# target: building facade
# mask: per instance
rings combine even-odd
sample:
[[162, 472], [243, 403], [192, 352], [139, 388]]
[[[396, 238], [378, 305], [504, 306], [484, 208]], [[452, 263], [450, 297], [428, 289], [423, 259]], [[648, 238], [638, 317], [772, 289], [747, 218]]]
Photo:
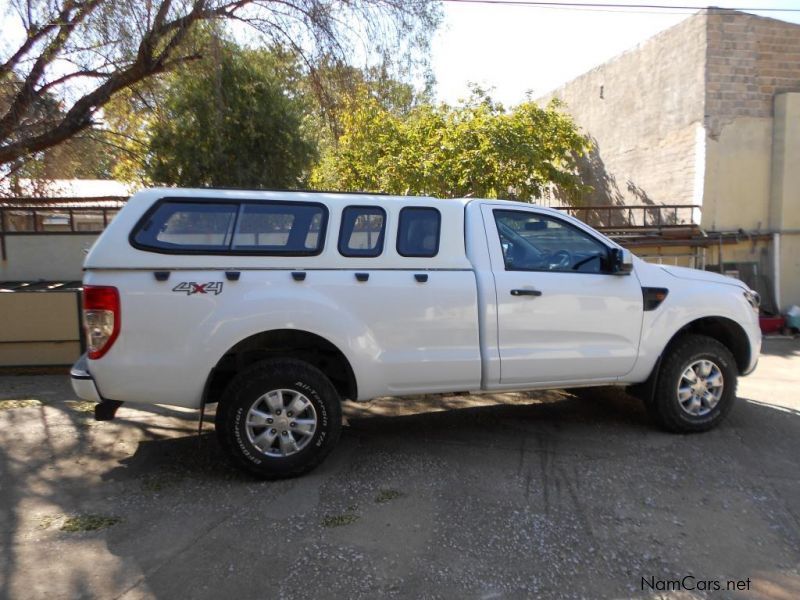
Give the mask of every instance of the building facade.
[[585, 180], [593, 188], [582, 200], [589, 205], [632, 205], [693, 204], [699, 209], [685, 213], [705, 233], [737, 233], [737, 243], [710, 249], [709, 263], [717, 262], [721, 271], [731, 264], [750, 263], [760, 277], [769, 278], [766, 288], [781, 309], [800, 302], [800, 25], [724, 9], [706, 9], [548, 94], [540, 102], [558, 98], [580, 127], [594, 140], [594, 149], [581, 166]]

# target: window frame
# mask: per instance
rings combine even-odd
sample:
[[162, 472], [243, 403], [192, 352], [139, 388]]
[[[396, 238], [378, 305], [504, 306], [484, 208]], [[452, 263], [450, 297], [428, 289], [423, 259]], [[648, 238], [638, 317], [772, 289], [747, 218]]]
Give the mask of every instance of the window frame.
[[[441, 211], [434, 207], [428, 206], [405, 206], [399, 211], [398, 222], [396, 233], [396, 242], [395, 246], [397, 254], [403, 257], [412, 258], [433, 258], [437, 256], [440, 250], [441, 234], [442, 218]], [[436, 243], [433, 254], [406, 254], [401, 251], [400, 246], [401, 237], [400, 235], [403, 223], [403, 213], [408, 210], [421, 210], [435, 211], [437, 218], [437, 232]]]
[[[285, 257], [308, 256], [317, 256], [324, 252], [329, 218], [329, 208], [323, 203], [306, 201], [239, 199], [203, 197], [202, 198], [182, 197], [164, 197], [157, 200], [139, 219], [131, 230], [128, 237], [129, 244], [138, 250], [160, 254], [174, 255], [249, 256], [278, 256]], [[233, 232], [229, 243], [226, 248], [214, 249], [197, 248], [190, 246], [183, 248], [171, 248], [142, 244], [135, 239], [145, 223], [151, 218], [162, 205], [167, 203], [203, 205], [204, 204], [229, 204], [237, 207], [233, 225]], [[301, 250], [281, 251], [273, 249], [268, 250], [234, 249], [233, 244], [238, 228], [241, 215], [246, 205], [301, 206], [320, 208], [322, 214], [318, 241], [316, 249], [310, 250]]]
[[[339, 232], [337, 248], [340, 255], [349, 258], [373, 258], [381, 256], [384, 250], [387, 224], [387, 215], [386, 211], [383, 207], [376, 205], [349, 205], [342, 208], [340, 215]], [[343, 226], [345, 222], [345, 213], [351, 209], [362, 209], [375, 210], [379, 211], [383, 218], [381, 230], [379, 236], [378, 244], [372, 249], [368, 249], [364, 251], [355, 250], [350, 250], [344, 242], [343, 235], [344, 231]], [[354, 232], [350, 229], [350, 236]]]
[[[611, 275], [615, 274], [609, 269], [610, 253], [612, 248], [601, 239], [589, 232], [557, 216], [540, 212], [510, 208], [492, 207], [492, 213], [493, 221], [495, 225], [496, 239], [499, 248], [500, 256], [505, 271], [512, 272], [549, 273], [591, 275]], [[589, 238], [605, 249], [605, 254], [601, 259], [601, 269], [595, 272], [587, 271], [514, 268], [509, 268], [506, 262], [496, 215], [499, 212], [510, 212], [533, 216], [537, 218], [551, 220], [566, 228], [570, 229]]]

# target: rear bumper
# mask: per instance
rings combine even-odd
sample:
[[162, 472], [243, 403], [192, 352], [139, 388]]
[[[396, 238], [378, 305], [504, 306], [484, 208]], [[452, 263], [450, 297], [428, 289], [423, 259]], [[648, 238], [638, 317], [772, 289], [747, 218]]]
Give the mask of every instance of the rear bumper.
[[73, 366], [70, 371], [71, 384], [74, 392], [80, 399], [99, 403], [103, 400], [97, 389], [94, 379], [88, 369], [88, 360], [84, 353]]

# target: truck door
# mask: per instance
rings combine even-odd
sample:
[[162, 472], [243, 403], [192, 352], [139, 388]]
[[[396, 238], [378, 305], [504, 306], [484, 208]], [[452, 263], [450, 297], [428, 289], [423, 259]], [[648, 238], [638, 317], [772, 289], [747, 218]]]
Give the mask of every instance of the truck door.
[[498, 205], [484, 205], [482, 209], [497, 297], [498, 340], [501, 368], [500, 385], [520, 385], [612, 379], [630, 372], [637, 357], [642, 320], [643, 305], [641, 287], [635, 273], [626, 276], [610, 274], [608, 257], [610, 247], [603, 241], [565, 219], [534, 209], [508, 209]]

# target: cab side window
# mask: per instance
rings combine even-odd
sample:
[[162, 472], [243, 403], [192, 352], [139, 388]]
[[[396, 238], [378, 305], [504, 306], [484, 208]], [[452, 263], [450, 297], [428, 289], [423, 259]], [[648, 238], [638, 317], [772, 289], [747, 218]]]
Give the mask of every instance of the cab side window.
[[429, 207], [407, 207], [400, 210], [397, 243], [397, 250], [400, 255], [408, 257], [435, 257], [438, 253], [440, 237], [441, 215], [437, 209]]
[[534, 213], [522, 211], [494, 210], [494, 216], [503, 252], [504, 261], [506, 270], [532, 271], [547, 271], [577, 273], [601, 273], [608, 272], [608, 250], [606, 246], [583, 231], [559, 219]]
[[342, 215], [338, 246], [340, 254], [349, 257], [377, 257], [383, 252], [386, 215], [382, 208], [366, 206], [348, 206], [343, 210]]

